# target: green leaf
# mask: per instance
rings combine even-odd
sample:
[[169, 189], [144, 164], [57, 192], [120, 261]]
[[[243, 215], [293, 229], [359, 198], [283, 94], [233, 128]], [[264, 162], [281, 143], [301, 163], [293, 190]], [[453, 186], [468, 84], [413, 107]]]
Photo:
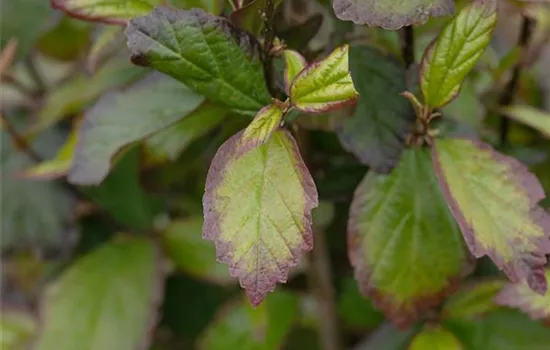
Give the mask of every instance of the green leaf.
[[81, 19], [91, 21], [97, 21], [115, 24], [124, 24], [132, 18], [149, 12], [163, 1], [159, 0], [51, 0], [52, 6], [63, 11], [72, 16]]
[[311, 64], [301, 71], [294, 79], [289, 89], [290, 97], [293, 106], [305, 112], [325, 112], [353, 102], [357, 99], [358, 94], [354, 87], [348, 68], [348, 57], [349, 45], [344, 45], [334, 50], [329, 56], [322, 60]]
[[61, 17], [52, 29], [43, 34], [39, 39], [36, 46], [42, 54], [55, 59], [63, 61], [71, 61], [75, 60], [84, 54], [86, 49], [88, 48], [91, 30], [91, 24], [68, 17]]
[[459, 224], [467, 244], [473, 255], [477, 257], [488, 255], [500, 269], [504, 271], [514, 283], [525, 279], [533, 290], [541, 294], [546, 293], [547, 285], [543, 269], [546, 262], [545, 254], [550, 254], [550, 217], [537, 203], [546, 196], [537, 179], [525, 166], [515, 159], [496, 152], [488, 145], [481, 142], [465, 139], [441, 139], [436, 141], [432, 156], [438, 179], [450, 208]]
[[[532, 319], [546, 319], [550, 320], [550, 291], [547, 291], [545, 295], [540, 295], [532, 291], [528, 286], [523, 283], [513, 284], [510, 283], [500, 292], [495, 301], [501, 305], [514, 307], [519, 309], [530, 315]], [[550, 280], [550, 268], [547, 268], [545, 274], [547, 280]]]
[[145, 71], [129, 64], [126, 59], [117, 58], [109, 61], [90, 77], [88, 74], [79, 74], [69, 80], [65, 83], [55, 88], [45, 96], [42, 108], [38, 114], [36, 122], [32, 124], [28, 132], [31, 134], [37, 134], [50, 127], [65, 117], [78, 113], [90, 103], [97, 99], [101, 94], [111, 89], [125, 85], [143, 76]]
[[122, 350], [132, 350], [146, 347], [156, 319], [156, 312], [162, 293], [163, 275], [161, 271], [159, 250], [148, 239], [140, 238], [122, 238], [112, 242], [107, 243], [81, 258], [65, 270], [61, 276], [47, 288], [42, 300], [40, 317], [42, 325], [34, 350], [80, 349], [99, 350], [113, 349]]
[[374, 329], [384, 321], [384, 315], [375, 309], [371, 301], [366, 299], [360, 295], [356, 281], [351, 278], [346, 278], [343, 282], [342, 290], [338, 299], [338, 314], [345, 323], [359, 330]]
[[179, 80], [196, 92], [205, 96], [213, 102], [228, 106], [232, 110], [254, 116], [259, 109], [270, 102], [270, 96], [266, 86], [260, 54], [260, 46], [253, 36], [232, 26], [226, 19], [208, 14], [198, 8], [188, 11], [171, 9], [167, 7], [157, 7], [151, 14], [131, 20], [125, 32], [128, 38], [128, 46], [132, 52], [132, 61], [137, 64], [150, 66]]
[[74, 154], [78, 138], [78, 130], [80, 123], [76, 121], [65, 142], [55, 155], [53, 159], [47, 160], [33, 166], [27, 169], [22, 173], [22, 177], [30, 179], [49, 180], [64, 176], [70, 168], [73, 162]]
[[389, 322], [388, 321], [367, 336], [366, 340], [363, 341], [354, 349], [359, 350], [406, 350], [413, 336], [419, 331], [419, 327], [415, 325], [404, 330], [399, 329]]
[[421, 311], [428, 307], [438, 304], [441, 298], [454, 289], [461, 276], [469, 270], [467, 253], [460, 235], [460, 231], [447, 208], [431, 166], [429, 154], [425, 149], [407, 149], [403, 154], [399, 163], [389, 176], [369, 172], [357, 188], [351, 206], [348, 227], [348, 238], [349, 256], [362, 293], [371, 297], [375, 305], [384, 310], [387, 316], [399, 324], [406, 324], [418, 317]]
[[410, 345], [409, 350], [461, 350], [462, 347], [458, 340], [452, 333], [445, 329], [440, 327], [427, 327], [414, 337]]
[[336, 130], [344, 147], [358, 157], [362, 163], [367, 165], [375, 171], [381, 173], [389, 173], [398, 162], [405, 145], [406, 136], [412, 131], [415, 118], [414, 111], [407, 99], [400, 95], [406, 88], [406, 71], [398, 59], [393, 56], [387, 55], [374, 48], [366, 46], [351, 46], [349, 59], [351, 75], [356, 89], [361, 94], [353, 116], [345, 120], [342, 126]]
[[234, 302], [221, 309], [217, 318], [207, 328], [200, 340], [199, 348], [203, 350], [229, 350], [233, 349], [246, 350], [274, 350], [282, 348], [285, 337], [290, 331], [293, 323], [297, 316], [298, 301], [295, 295], [287, 292], [277, 291], [268, 296], [265, 303], [255, 309], [243, 301]]
[[201, 233], [203, 223], [202, 218], [196, 217], [189, 218], [172, 222], [166, 229], [164, 229], [161, 236], [167, 253], [177, 268], [196, 277], [221, 284], [232, 284], [234, 281], [229, 275], [226, 267], [221, 264], [216, 262], [216, 255], [214, 247], [208, 242], [203, 239]]
[[226, 118], [228, 113], [226, 108], [209, 103], [204, 103], [184, 118], [172, 125], [154, 134], [145, 141], [146, 146], [150, 157], [157, 161], [168, 160], [175, 161], [184, 150], [195, 140], [206, 134], [210, 131], [215, 128]]
[[291, 84], [296, 76], [307, 66], [307, 62], [303, 56], [299, 53], [295, 51], [291, 50], [284, 50], [283, 52], [285, 64], [284, 75], [285, 89], [287, 94], [289, 94]]
[[284, 31], [276, 32], [276, 36], [282, 40], [287, 48], [298, 51], [301, 51], [307, 48], [308, 44], [318, 33], [323, 23], [324, 17], [324, 13], [317, 13], [311, 15], [309, 18], [300, 23], [285, 29]]
[[87, 58], [86, 67], [88, 71], [95, 72], [99, 62], [101, 61], [121, 47], [124, 43], [125, 36], [123, 34], [123, 27], [108, 25], [103, 25], [96, 30]]
[[492, 33], [496, 25], [497, 13], [497, 0], [475, 0], [460, 11], [458, 15], [449, 23], [445, 27], [437, 39], [426, 50], [421, 65], [421, 77], [420, 82], [425, 104], [434, 108], [442, 107], [451, 101], [459, 93], [463, 80], [475, 65], [490, 42]]
[[460, 290], [446, 301], [441, 312], [444, 318], [461, 319], [473, 319], [498, 307], [493, 300], [505, 284], [505, 282], [501, 280], [493, 280], [489, 281], [478, 282]]
[[86, 112], [80, 131], [73, 165], [69, 173], [69, 182], [77, 184], [99, 184], [109, 172], [112, 158], [122, 147], [145, 138], [158, 131], [172, 124], [189, 114], [203, 102], [204, 98], [194, 93], [181, 83], [171, 78], [158, 73], [153, 73], [130, 88], [103, 96], [101, 100], [92, 108]]
[[[0, 130], [0, 167], [1, 171], [0, 214], [1, 245], [2, 250], [12, 248], [50, 248], [65, 247], [69, 244], [67, 235], [72, 238], [67, 229], [67, 224], [73, 220], [74, 201], [70, 194], [55, 182], [41, 182], [22, 179], [17, 176], [35, 163], [24, 154], [17, 150], [12, 142], [10, 135], [3, 126]], [[32, 141], [31, 146], [43, 157], [48, 157], [64, 140], [53, 130], [48, 130]], [[23, 115], [4, 115], [15, 125], [17, 130], [21, 132], [17, 122], [26, 120], [31, 116]]]
[[239, 143], [240, 145], [241, 151], [245, 151], [265, 143], [271, 136], [274, 131], [278, 129], [282, 120], [284, 114], [285, 114], [287, 107], [277, 100], [274, 100], [272, 104], [266, 106], [259, 111], [253, 120], [243, 132]]
[[12, 38], [17, 40], [16, 59], [20, 59], [27, 55], [34, 45], [42, 32], [48, 28], [48, 23], [51, 19], [52, 12], [47, 1], [39, 0], [19, 0], [17, 1], [2, 1], [2, 5], [0, 25], [0, 47], [3, 51], [8, 42]]
[[82, 191], [104, 210], [109, 213], [112, 218], [128, 227], [140, 230], [145, 230], [151, 228], [153, 224], [153, 217], [148, 199], [144, 191], [139, 182], [139, 171], [140, 155], [139, 148], [135, 147], [121, 156], [119, 160], [105, 180], [99, 186], [81, 187]]
[[193, 8], [199, 8], [204, 10], [209, 13], [217, 15], [221, 14], [224, 8], [225, 2], [224, 0], [169, 0], [168, 3], [178, 8], [189, 10]]
[[203, 228], [203, 237], [216, 243], [218, 261], [228, 264], [231, 276], [237, 277], [254, 305], [259, 305], [269, 291], [273, 290], [277, 282], [286, 282], [289, 270], [298, 264], [303, 251], [312, 249], [311, 211], [318, 203], [316, 187], [300, 155], [296, 143], [287, 131], [279, 130], [274, 132], [269, 140], [264, 144], [244, 153], [239, 153], [239, 142], [244, 132], [237, 133], [221, 146], [212, 161], [206, 181], [206, 189], [203, 199], [205, 222]]
[[7, 350], [23, 350], [28, 348], [28, 344], [36, 329], [36, 322], [33, 316], [28, 312], [21, 309], [9, 307], [2, 307], [2, 316], [0, 319], [0, 348]]
[[395, 30], [404, 26], [408, 26], [414, 24], [424, 24], [431, 17], [443, 16], [452, 14], [454, 10], [454, 2], [451, 0], [409, 0], [405, 1], [389, 0], [382, 1], [376, 0], [334, 0], [333, 5], [334, 11], [339, 20], [352, 21], [357, 24], [366, 24], [369, 26], [379, 26], [385, 29]]
[[464, 321], [447, 321], [444, 326], [455, 334], [466, 350], [487, 350], [491, 349], [506, 350], [547, 350], [550, 343], [550, 333], [549, 329], [539, 322], [532, 321], [525, 315], [515, 310], [506, 309], [502, 309], [491, 312], [481, 319]]
[[527, 105], [514, 105], [510, 106], [504, 107], [500, 110], [503, 114], [519, 122], [529, 126], [539, 131], [546, 137], [550, 139], [550, 113], [544, 111]]

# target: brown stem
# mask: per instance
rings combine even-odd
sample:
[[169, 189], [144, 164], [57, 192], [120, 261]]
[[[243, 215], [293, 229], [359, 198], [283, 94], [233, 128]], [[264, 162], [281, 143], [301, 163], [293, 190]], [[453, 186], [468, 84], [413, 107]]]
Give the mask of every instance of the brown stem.
[[275, 4], [274, 0], [267, 0], [265, 9], [264, 10], [264, 26], [262, 34], [264, 39], [263, 50], [263, 58], [264, 72], [268, 88], [272, 97], [277, 97], [278, 93], [274, 76], [273, 62], [272, 57], [273, 42], [275, 38], [274, 20], [275, 12]]
[[[522, 62], [520, 59], [516, 64], [513, 70], [511, 79], [506, 86], [499, 100], [499, 106], [505, 106], [510, 105], [513, 101], [516, 92], [521, 74]], [[518, 46], [523, 54], [531, 38], [535, 24], [534, 20], [524, 16], [522, 22], [520, 35], [518, 41]], [[504, 146], [507, 142], [510, 122], [505, 116], [501, 115], [500, 126], [500, 144]]]
[[402, 56], [405, 62], [407, 67], [408, 67], [415, 63], [414, 39], [414, 31], [412, 25], [401, 28], [400, 35], [401, 48]]
[[332, 274], [328, 249], [324, 230], [317, 227], [314, 230], [314, 246], [312, 251], [309, 256], [310, 260], [309, 275], [311, 287], [316, 299], [320, 328], [319, 333], [322, 350], [342, 350], [339, 325], [335, 302], [335, 293], [331, 278]]

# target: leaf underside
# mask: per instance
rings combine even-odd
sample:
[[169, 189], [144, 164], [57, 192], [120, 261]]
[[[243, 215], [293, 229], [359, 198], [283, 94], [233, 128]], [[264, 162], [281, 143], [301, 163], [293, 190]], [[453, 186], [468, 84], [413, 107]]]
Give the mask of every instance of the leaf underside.
[[269, 140], [264, 144], [243, 153], [238, 147], [243, 132], [239, 132], [222, 145], [213, 160], [208, 173], [203, 201], [205, 220], [203, 228], [203, 237], [215, 242], [218, 261], [228, 264], [231, 276], [238, 278], [253, 305], [258, 305], [270, 291], [274, 289], [277, 282], [286, 282], [290, 268], [296, 266], [303, 252], [312, 249], [311, 210], [318, 205], [317, 192], [313, 181], [299, 153], [296, 143], [287, 131], [279, 130], [274, 132]]
[[341, 20], [352, 21], [357, 24], [365, 24], [371, 26], [379, 26], [385, 29], [394, 30], [413, 24], [423, 24], [431, 17], [449, 15], [453, 13], [454, 9], [454, 1], [450, 0], [409, 0], [405, 1], [389, 0], [382, 1], [376, 0], [334, 0], [333, 5], [334, 11], [337, 17]]
[[550, 254], [550, 217], [537, 203], [546, 196], [538, 180], [525, 166], [515, 159], [496, 152], [490, 146], [479, 141], [464, 139], [439, 139], [431, 152], [437, 176], [451, 210], [459, 224], [466, 242], [473, 255], [477, 257], [488, 255], [500, 269], [504, 271], [512, 281], [517, 283], [526, 280], [531, 289], [541, 294], [547, 291], [547, 282], [543, 270], [546, 263], [545, 254]]
[[406, 135], [412, 130], [414, 123], [414, 112], [409, 102], [399, 94], [406, 90], [406, 70], [396, 58], [382, 53], [376, 49], [365, 46], [351, 46], [349, 64], [354, 85], [360, 96], [353, 116], [345, 120], [342, 126], [337, 129], [337, 134], [344, 147], [358, 157], [363, 164], [367, 165], [373, 170], [380, 173], [388, 173], [397, 163], [405, 144]]
[[227, 19], [209, 14], [200, 9], [180, 10], [159, 6], [146, 16], [132, 19], [125, 30], [128, 40], [128, 46], [132, 54], [132, 60], [135, 64], [148, 66], [182, 81], [185, 85], [216, 103], [227, 106], [235, 111], [254, 116], [259, 109], [270, 103], [270, 95], [266, 87], [263, 66], [260, 56], [260, 46], [256, 39], [248, 33], [232, 26]]
[[[495, 299], [498, 304], [518, 308], [531, 316], [531, 318], [535, 320], [540, 319], [546, 319], [550, 320], [550, 291], [547, 291], [545, 295], [540, 295], [532, 291], [528, 286], [523, 283], [514, 284], [510, 283], [505, 287]], [[547, 268], [545, 274], [547, 280], [550, 280], [550, 268]]]
[[411, 149], [404, 152], [398, 165], [388, 176], [369, 172], [356, 190], [351, 207], [348, 229], [349, 256], [362, 293], [372, 298], [374, 303], [399, 325], [406, 325], [418, 317], [423, 310], [436, 304], [447, 294], [453, 291], [461, 277], [470, 270], [470, 261], [457, 225], [447, 207], [431, 166], [429, 153], [423, 149]]

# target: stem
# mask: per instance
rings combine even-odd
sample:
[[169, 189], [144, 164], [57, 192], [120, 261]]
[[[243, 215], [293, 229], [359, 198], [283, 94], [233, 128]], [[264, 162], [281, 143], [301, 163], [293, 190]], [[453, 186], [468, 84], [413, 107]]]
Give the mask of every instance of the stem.
[[314, 226], [314, 246], [310, 256], [309, 276], [312, 289], [316, 299], [318, 314], [320, 325], [320, 339], [322, 350], [341, 350], [342, 347], [335, 302], [335, 292], [333, 286], [331, 277], [332, 275], [330, 263], [330, 259], [324, 230]]
[[273, 47], [273, 43], [275, 36], [274, 23], [275, 9], [275, 5], [274, 0], [266, 0], [266, 6], [264, 10], [264, 21], [263, 36], [264, 40], [263, 49], [263, 58], [264, 72], [266, 79], [267, 85], [272, 97], [277, 97], [277, 92], [276, 83], [274, 77], [274, 73], [272, 61], [272, 55], [271, 51]]
[[46, 90], [46, 85], [40, 74], [37, 69], [35, 63], [33, 56], [30, 56], [26, 58], [25, 63], [31, 77], [35, 83], [37, 87], [38, 92], [41, 93]]
[[42, 157], [38, 153], [33, 150], [25, 138], [21, 136], [11, 122], [2, 114], [0, 116], [2, 124], [6, 129], [16, 146], [16, 147], [24, 153], [35, 162], [38, 163], [43, 161]]
[[414, 31], [412, 26], [407, 26], [402, 28], [400, 32], [401, 50], [403, 58], [406, 64], [407, 68], [415, 63], [414, 37]]
[[[518, 85], [521, 73], [522, 63], [520, 59], [516, 64], [513, 70], [512, 76], [505, 88], [499, 100], [499, 106], [505, 106], [510, 105], [513, 101]], [[524, 16], [522, 21], [521, 32], [518, 41], [518, 45], [522, 53], [527, 46], [531, 38], [535, 24], [535, 21], [529, 18]], [[505, 116], [501, 115], [500, 126], [500, 144], [504, 146], [507, 142], [510, 122]]]

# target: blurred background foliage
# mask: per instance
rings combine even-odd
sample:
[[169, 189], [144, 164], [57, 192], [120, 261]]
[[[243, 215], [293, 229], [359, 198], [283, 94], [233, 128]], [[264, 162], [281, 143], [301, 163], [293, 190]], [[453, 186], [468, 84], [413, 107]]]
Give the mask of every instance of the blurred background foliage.
[[[79, 315], [78, 310], [57, 311], [52, 321], [62, 330], [73, 322], [89, 322], [90, 334], [54, 334], [90, 340], [100, 327], [111, 327], [121, 338], [136, 337], [140, 343], [135, 348], [155, 350], [190, 349], [332, 349], [323, 345], [327, 335], [322, 325], [327, 302], [335, 311], [342, 349], [372, 350], [407, 349], [415, 332], [422, 327], [435, 327], [432, 337], [442, 336], [435, 323], [451, 329], [466, 349], [550, 349], [550, 328], [541, 321], [534, 321], [518, 310], [496, 306], [492, 300], [501, 285], [484, 294], [471, 296], [473, 285], [482, 288], [503, 276], [488, 259], [480, 259], [474, 271], [452, 297], [429, 315], [427, 324], [420, 323], [399, 331], [367, 299], [360, 295], [347, 258], [346, 231], [349, 205], [355, 188], [368, 169], [343, 148], [334, 131], [347, 116], [342, 110], [320, 116], [301, 116], [297, 123], [310, 140], [309, 155], [311, 171], [317, 185], [322, 205], [314, 211], [315, 228], [325, 234], [330, 257], [332, 300], [326, 300], [316, 290], [310, 259], [304, 259], [287, 284], [279, 286], [258, 309], [252, 308], [235, 280], [229, 277], [226, 266], [216, 263], [214, 246], [201, 238], [203, 190], [208, 166], [217, 148], [230, 136], [247, 125], [249, 119], [204, 103], [197, 114], [139, 142], [133, 142], [118, 153], [109, 176], [99, 186], [79, 187], [69, 184], [64, 177], [74, 149], [69, 140], [83, 114], [106, 95], [125, 91], [149, 71], [131, 64], [120, 25], [78, 20], [50, 7], [48, 0], [6, 0], [2, 2], [0, 27], [1, 49], [1, 199], [2, 298], [1, 349], [20, 350], [32, 344], [43, 325], [39, 316], [44, 300], [56, 290], [78, 292], [83, 309], [90, 299], [95, 307], [113, 308], [99, 320], [68, 319], [68, 315]], [[519, 55], [515, 49], [521, 18], [515, 1], [500, 1], [498, 26], [490, 47], [466, 82], [458, 98], [441, 111], [448, 117], [441, 129], [498, 140], [498, 114], [493, 109]], [[349, 41], [363, 42], [399, 55], [399, 33], [337, 21], [328, 0], [284, 0], [276, 14], [277, 34], [290, 47], [301, 51], [310, 60], [324, 55], [337, 45]], [[520, 80], [516, 101], [544, 111], [550, 110], [550, 10], [534, 12], [537, 25]], [[502, 150], [526, 163], [550, 193], [550, 142], [528, 126], [512, 122], [507, 146]], [[443, 16], [415, 29], [416, 59], [449, 18]], [[117, 324], [117, 311], [138, 319], [158, 311], [157, 325], [145, 334], [133, 334], [134, 328]], [[230, 14], [230, 5], [218, 0], [178, 0], [169, 2], [180, 8], [201, 7], [215, 14]], [[113, 244], [151, 233], [164, 253], [162, 260], [140, 245], [138, 238], [130, 248]], [[126, 293], [128, 305], [116, 306], [117, 292], [101, 288], [117, 277]], [[134, 112], [147, 107], [146, 95], [127, 96]], [[88, 277], [67, 278], [62, 274], [77, 261]], [[76, 350], [92, 347], [55, 348], [55, 336], [39, 349]], [[153, 279], [138, 267], [154, 265], [159, 272]], [[83, 260], [91, 251], [99, 262], [89, 269]], [[156, 304], [139, 304], [148, 295], [156, 295]], [[439, 311], [448, 307], [451, 317]], [[147, 265], [149, 254], [155, 263]], [[458, 8], [468, 1], [457, 1]], [[112, 113], [121, 113], [116, 105]]]

